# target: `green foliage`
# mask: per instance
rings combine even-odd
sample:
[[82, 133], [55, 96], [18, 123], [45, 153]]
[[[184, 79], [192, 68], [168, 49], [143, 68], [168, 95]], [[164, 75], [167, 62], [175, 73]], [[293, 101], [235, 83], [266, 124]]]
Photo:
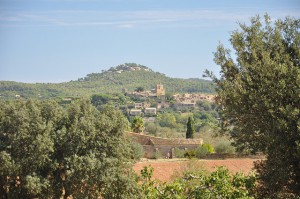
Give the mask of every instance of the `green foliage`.
[[93, 95], [91, 101], [92, 104], [97, 107], [100, 106], [107, 104], [111, 99], [111, 96], [106, 94], [96, 94], [98, 95]]
[[167, 127], [158, 127], [156, 136], [160, 137], [169, 138], [174, 138], [178, 137], [178, 135], [175, 130]]
[[171, 199], [175, 198], [179, 199], [198, 198], [207, 198], [211, 199], [218, 198], [225, 198], [229, 199], [238, 198], [252, 199], [256, 198], [255, 190], [256, 184], [256, 176], [253, 174], [245, 175], [242, 173], [238, 173], [231, 175], [228, 170], [224, 167], [220, 167], [214, 172], [210, 173], [201, 171], [202, 172], [186, 172], [182, 178], [179, 178], [172, 182], [168, 183], [164, 183], [157, 181], [151, 179], [153, 173], [153, 169], [150, 165], [150, 167], [145, 167], [141, 172], [141, 187], [143, 198], [152, 199], [162, 199], [167, 198]]
[[144, 155], [144, 150], [142, 145], [136, 142], [132, 141], [131, 144], [132, 151], [132, 155], [133, 159], [138, 160], [140, 160]]
[[141, 187], [143, 198], [148, 199], [165, 199], [182, 198], [184, 197], [185, 187], [183, 183], [179, 181], [175, 181], [170, 183], [163, 183], [159, 181], [153, 180], [151, 180], [151, 179], [153, 175], [153, 169], [150, 165], [149, 167], [144, 167], [141, 171], [141, 183], [142, 181]]
[[213, 172], [208, 176], [185, 176], [188, 178], [193, 179], [197, 182], [197, 186], [189, 187], [189, 198], [246, 198], [250, 199], [251, 198], [255, 198], [254, 190], [256, 185], [255, 183], [256, 179], [254, 175], [247, 176], [241, 173], [236, 173], [235, 175], [231, 176], [227, 168], [223, 167], [219, 167], [215, 172]]
[[129, 143], [123, 134], [127, 126], [127, 122], [120, 112], [110, 108], [105, 108], [99, 111], [87, 100], [80, 100], [63, 108], [53, 101], [37, 101], [33, 100], [25, 101], [19, 100], [7, 102], [0, 100], [0, 158], [1, 162], [0, 173], [0, 193], [3, 195], [7, 194], [9, 198], [54, 198], [67, 197], [71, 195], [75, 198], [81, 198], [85, 197], [94, 198], [100, 197], [105, 198], [133, 198], [138, 192], [137, 186], [134, 180], [131, 165], [129, 161], [131, 157], [131, 151]]
[[143, 181], [148, 182], [150, 182], [153, 175], [154, 170], [152, 166], [151, 168], [151, 164], [150, 166], [147, 167], [146, 165], [141, 171], [141, 176], [143, 180]]
[[196, 155], [196, 154], [194, 150], [186, 150], [184, 156], [185, 157], [191, 159], [197, 156]]
[[144, 130], [144, 125], [143, 118], [141, 117], [136, 116], [136, 118], [135, 116], [131, 124], [131, 128], [133, 132], [138, 133], [142, 133]]
[[176, 118], [174, 114], [170, 113], [165, 113], [158, 115], [157, 119], [159, 124], [160, 124], [161, 127], [163, 127], [176, 128], [177, 126]]
[[136, 88], [135, 91], [138, 92], [143, 92], [145, 89], [142, 87], [140, 86]]
[[202, 144], [201, 148], [202, 147], [206, 149], [208, 153], [214, 153], [215, 151], [212, 145], [207, 143], [203, 143], [205, 144]]
[[193, 110], [192, 112], [182, 113], [176, 112], [170, 109], [164, 109], [164, 112], [157, 115], [155, 122], [145, 122], [145, 132], [152, 134], [159, 137], [176, 138], [182, 138], [186, 137], [187, 121], [189, 117], [194, 116], [194, 121], [195, 133], [193, 137], [198, 138], [202, 137], [204, 133], [209, 134], [209, 139], [204, 141], [211, 143], [214, 143], [215, 138], [217, 140], [214, 136], [218, 130], [217, 126], [218, 124], [218, 115], [215, 110], [211, 111], [207, 111]]
[[154, 159], [159, 159], [163, 158], [163, 156], [161, 152], [162, 151], [157, 150], [154, 155]]
[[[207, 111], [202, 111], [198, 109], [196, 109], [190, 112], [176, 112], [172, 110], [168, 110], [167, 114], [175, 116], [176, 123], [172, 123], [175, 125], [171, 125], [167, 127], [172, 129], [171, 130], [173, 135], [170, 137], [178, 137], [182, 138], [186, 137], [187, 124], [188, 118], [193, 116], [194, 122], [195, 131], [194, 138], [202, 138], [202, 133], [205, 131], [213, 136], [210, 137], [213, 137], [219, 129], [218, 128], [218, 115], [215, 110], [213, 111], [205, 112]], [[157, 122], [154, 123], [159, 127], [161, 126], [158, 123], [160, 120], [162, 114], [166, 114], [166, 111], [165, 113], [159, 114], [157, 117]], [[160, 129], [157, 129], [157, 136], [160, 132]], [[210, 140], [206, 140], [206, 142], [211, 142]], [[169, 127], [172, 126], [173, 128]]]
[[231, 140], [229, 135], [223, 134], [220, 135], [219, 129], [211, 126], [209, 125], [205, 125], [200, 129], [198, 135], [196, 132], [196, 136], [198, 136], [203, 139], [203, 142], [206, 143], [210, 143], [214, 149], [220, 142], [230, 142]]
[[[240, 29], [235, 31], [231, 35], [230, 42], [237, 58], [231, 58], [232, 53], [221, 45], [217, 48], [215, 55], [215, 62], [221, 66], [221, 79], [214, 78], [217, 88], [218, 98], [218, 102], [222, 109], [222, 125], [224, 130], [229, 131], [231, 135], [235, 140], [239, 150], [248, 149], [254, 152], [259, 151], [263, 152], [267, 155], [267, 159], [260, 164], [256, 165], [262, 181], [262, 193], [264, 197], [275, 197], [279, 194], [285, 193], [300, 195], [300, 171], [299, 167], [300, 157], [300, 99], [299, 95], [300, 85], [300, 19], [286, 18], [283, 20], [277, 20], [273, 23], [269, 16], [266, 15], [263, 23], [259, 16], [251, 18], [249, 25], [244, 24], [240, 24]], [[208, 71], [207, 75], [212, 75]]]
[[175, 154], [175, 157], [178, 158], [184, 158], [185, 150], [181, 149], [180, 149], [176, 147], [174, 150]]
[[156, 125], [156, 124], [152, 122], [147, 122], [149, 123], [145, 123], [145, 131], [149, 133], [149, 134], [156, 135], [158, 131], [158, 125]]
[[199, 146], [194, 150], [195, 152], [195, 156], [198, 158], [204, 158], [208, 153], [208, 151], [205, 147]]
[[206, 111], [208, 111], [212, 110], [212, 103], [207, 101], [200, 101], [196, 103], [198, 104], [197, 105], [202, 109]]
[[231, 142], [227, 141], [222, 141], [218, 143], [215, 148], [216, 153], [221, 154], [234, 154], [235, 152], [235, 150], [234, 146], [231, 145]]
[[186, 137], [187, 139], [194, 138], [195, 130], [194, 121], [193, 117], [189, 117], [188, 119], [187, 126]]
[[142, 197], [145, 199], [153, 199], [158, 198], [158, 194], [159, 195], [157, 188], [156, 190], [157, 182], [151, 179], [153, 175], [153, 170], [154, 172], [153, 166], [152, 168], [151, 165], [147, 167], [145, 166], [141, 171], [141, 178], [140, 180], [142, 184], [141, 183]]
[[202, 145], [197, 147], [194, 151], [195, 151], [195, 156], [198, 158], [205, 158], [206, 155], [214, 152], [214, 148], [209, 144], [202, 144]]

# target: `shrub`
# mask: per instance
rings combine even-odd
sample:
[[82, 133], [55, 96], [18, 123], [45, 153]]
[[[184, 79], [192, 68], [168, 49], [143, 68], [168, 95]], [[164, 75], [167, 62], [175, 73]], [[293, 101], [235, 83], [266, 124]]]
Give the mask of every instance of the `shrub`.
[[199, 166], [199, 161], [195, 161], [191, 160], [188, 165], [188, 171], [183, 174], [183, 176], [171, 182], [167, 183], [152, 179], [153, 174], [153, 170], [152, 166], [146, 167], [141, 171], [140, 185], [141, 189], [142, 198], [152, 199], [175, 198], [181, 199], [182, 198], [237, 198], [252, 199], [257, 198], [255, 191], [257, 179], [254, 173], [247, 175], [241, 173], [231, 174], [228, 169], [224, 167], [220, 167], [215, 171], [211, 173], [204, 170], [200, 164]]
[[131, 143], [132, 153], [132, 157], [134, 160], [138, 160], [144, 156], [144, 150], [142, 145], [138, 143], [134, 142]]
[[187, 183], [187, 187], [189, 194], [189, 198], [246, 198], [251, 199], [255, 198], [255, 193], [253, 192], [256, 185], [256, 176], [253, 174], [246, 175], [241, 173], [237, 173], [232, 175], [226, 167], [218, 167], [217, 170], [205, 177], [197, 176], [190, 176], [192, 175], [186, 176], [195, 182], [191, 184]]
[[200, 146], [196, 148], [195, 151], [195, 156], [198, 158], [204, 158], [208, 152], [208, 151], [205, 147], [201, 146]]
[[185, 150], [179, 149], [180, 148], [176, 148], [174, 149], [175, 155], [175, 157], [178, 158], [184, 158]]
[[161, 159], [162, 158], [162, 154], [159, 150], [157, 151], [156, 151], [154, 155], [154, 159]]
[[197, 158], [204, 158], [206, 155], [214, 152], [214, 148], [209, 144], [202, 144], [202, 145], [196, 148], [195, 150], [195, 154]]
[[156, 135], [158, 130], [158, 126], [154, 123], [152, 122], [147, 122], [149, 123], [145, 123], [145, 131], [149, 133], [149, 134]]
[[193, 150], [187, 150], [184, 155], [184, 157], [191, 159], [192, 158], [196, 156], [195, 151]]
[[202, 144], [202, 147], [206, 149], [207, 149], [208, 153], [214, 153], [215, 151], [212, 145], [207, 143], [203, 143], [205, 144]]
[[222, 154], [226, 153], [231, 154], [235, 153], [235, 149], [231, 144], [229, 141], [221, 141], [223, 142], [219, 142], [215, 148], [215, 149], [218, 154]]

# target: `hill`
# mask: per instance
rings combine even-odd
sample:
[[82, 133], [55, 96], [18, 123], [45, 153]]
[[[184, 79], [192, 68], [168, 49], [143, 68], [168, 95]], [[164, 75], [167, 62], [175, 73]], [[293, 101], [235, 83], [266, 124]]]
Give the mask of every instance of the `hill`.
[[44, 98], [67, 97], [77, 97], [90, 96], [96, 93], [119, 93], [123, 90], [133, 91], [138, 87], [142, 87], [147, 90], [154, 88], [157, 83], [163, 84], [167, 93], [214, 93], [214, 88], [211, 81], [199, 79], [185, 79], [168, 77], [162, 73], [156, 72], [145, 66], [133, 63], [126, 63], [115, 67], [112, 67], [108, 70], [104, 70], [100, 73], [93, 73], [89, 74], [84, 77], [77, 80], [63, 83], [37, 83], [33, 84], [9, 81], [0, 81], [0, 93], [2, 98], [8, 99], [18, 97], [20, 96], [26, 98]]

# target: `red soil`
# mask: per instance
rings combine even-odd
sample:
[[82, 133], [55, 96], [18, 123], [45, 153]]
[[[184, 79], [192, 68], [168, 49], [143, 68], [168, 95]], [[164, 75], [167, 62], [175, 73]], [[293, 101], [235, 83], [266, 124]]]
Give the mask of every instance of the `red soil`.
[[235, 173], [241, 171], [245, 173], [249, 173], [252, 169], [254, 165], [253, 163], [259, 159], [242, 158], [244, 159], [236, 159], [214, 160], [194, 160], [196, 161], [181, 160], [177, 159], [177, 160], [172, 159], [168, 160], [148, 160], [136, 163], [133, 168], [139, 175], [143, 167], [151, 165], [154, 169], [153, 178], [163, 181], [170, 181], [172, 178], [172, 176], [177, 176], [181, 174], [185, 170], [189, 167], [193, 166], [194, 168], [196, 167], [203, 168], [209, 171], [212, 171], [216, 168], [214, 167], [225, 166], [228, 168], [230, 172]]

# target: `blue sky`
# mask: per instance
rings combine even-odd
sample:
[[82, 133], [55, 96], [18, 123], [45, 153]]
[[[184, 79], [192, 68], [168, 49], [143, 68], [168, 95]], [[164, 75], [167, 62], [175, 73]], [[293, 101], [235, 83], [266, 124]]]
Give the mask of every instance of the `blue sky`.
[[238, 28], [237, 22], [247, 22], [250, 17], [258, 14], [262, 16], [267, 12], [273, 19], [283, 18], [288, 15], [300, 19], [300, 0], [254, 0], [250, 1], [234, 0], [149, 0], [0, 0], [0, 80], [8, 80], [22, 82], [64, 82], [77, 79], [89, 73], [98, 72], [126, 62], [133, 62], [141, 64], [172, 77], [189, 78], [201, 78], [204, 70], [208, 69], [218, 73], [219, 67], [213, 63], [213, 54], [219, 42], [229, 47], [228, 40], [230, 36], [230, 32]]

